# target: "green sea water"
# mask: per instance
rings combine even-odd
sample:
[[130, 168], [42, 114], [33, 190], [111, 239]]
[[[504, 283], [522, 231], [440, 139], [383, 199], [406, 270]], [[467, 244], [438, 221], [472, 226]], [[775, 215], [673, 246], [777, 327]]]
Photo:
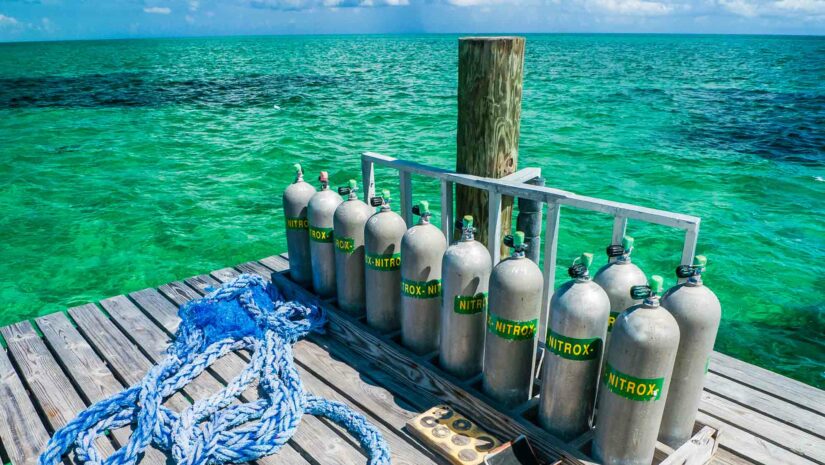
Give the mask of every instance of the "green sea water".
[[[359, 175], [359, 153], [369, 150], [446, 168], [455, 167], [457, 36], [326, 36], [322, 37], [261, 37], [0, 44], [0, 319], [0, 325], [285, 251], [280, 193], [293, 178], [291, 163], [301, 162], [311, 174], [327, 169], [336, 185]], [[699, 251], [711, 259], [705, 281], [720, 297], [724, 315], [716, 349], [822, 388], [825, 383], [825, 38], [800, 37], [618, 35], [530, 35], [527, 41], [519, 165], [541, 167], [549, 185], [587, 195], [701, 216]], [[596, 252], [600, 266], [611, 232], [611, 217], [564, 208], [559, 239], [559, 284], [571, 259], [583, 251]], [[649, 273], [665, 274], [672, 285], [684, 235], [678, 231], [630, 221], [628, 232], [637, 238], [634, 260]], [[437, 184], [414, 177], [415, 197], [437, 202]], [[378, 170], [378, 185], [396, 188], [395, 174]]]

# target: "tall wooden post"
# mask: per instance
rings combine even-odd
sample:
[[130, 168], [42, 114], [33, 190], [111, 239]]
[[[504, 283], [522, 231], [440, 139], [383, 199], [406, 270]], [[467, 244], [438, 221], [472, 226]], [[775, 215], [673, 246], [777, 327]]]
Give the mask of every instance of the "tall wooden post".
[[[459, 39], [458, 120], [456, 172], [496, 178], [513, 173], [517, 170], [525, 43], [524, 37], [470, 37]], [[487, 239], [488, 197], [486, 191], [460, 186], [456, 186], [456, 219], [469, 214], [475, 218], [479, 226], [476, 238], [486, 245]], [[513, 198], [503, 198], [501, 216], [502, 235], [510, 232]]]

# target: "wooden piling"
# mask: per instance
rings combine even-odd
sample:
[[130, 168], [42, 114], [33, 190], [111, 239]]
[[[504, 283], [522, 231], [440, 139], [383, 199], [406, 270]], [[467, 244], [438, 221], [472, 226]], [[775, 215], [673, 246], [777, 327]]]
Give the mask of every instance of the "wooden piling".
[[[514, 173], [517, 169], [525, 42], [524, 37], [469, 37], [459, 39], [458, 120], [456, 172], [498, 178]], [[487, 245], [487, 233], [488, 205], [487, 192], [459, 185], [456, 189], [456, 218], [472, 214], [480, 226], [476, 238]], [[510, 232], [513, 202], [513, 198], [503, 198], [501, 209], [502, 235]]]

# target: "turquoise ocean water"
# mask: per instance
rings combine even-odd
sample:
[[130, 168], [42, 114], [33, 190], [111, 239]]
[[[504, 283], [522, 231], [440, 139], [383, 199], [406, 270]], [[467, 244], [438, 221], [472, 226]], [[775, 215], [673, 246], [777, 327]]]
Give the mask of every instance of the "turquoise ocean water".
[[[311, 174], [326, 168], [337, 185], [359, 175], [359, 153], [370, 150], [447, 168], [454, 167], [456, 114], [457, 36], [264, 37], [0, 44], [0, 322], [4, 324], [285, 251], [280, 193], [292, 179], [291, 164], [300, 161]], [[519, 166], [541, 166], [549, 185], [587, 195], [702, 216], [699, 250], [711, 258], [705, 281], [722, 300], [724, 317], [716, 349], [820, 387], [825, 383], [825, 37], [611, 35], [528, 35]], [[559, 283], [570, 260], [582, 251], [595, 252], [601, 265], [613, 222], [606, 216], [563, 208], [559, 252]], [[665, 274], [672, 285], [683, 236], [676, 230], [630, 222], [629, 232], [637, 238], [636, 261], [649, 273]], [[414, 177], [416, 199], [437, 200], [436, 185]], [[379, 170], [379, 186], [396, 186], [391, 173]]]

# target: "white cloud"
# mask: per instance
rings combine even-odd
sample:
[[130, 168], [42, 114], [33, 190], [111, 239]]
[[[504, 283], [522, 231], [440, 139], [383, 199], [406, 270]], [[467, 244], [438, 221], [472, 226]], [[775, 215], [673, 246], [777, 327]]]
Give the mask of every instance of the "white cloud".
[[167, 15], [171, 13], [171, 9], [168, 7], [160, 7], [154, 6], [156, 7], [147, 7], [143, 8], [143, 12], [150, 14], [158, 14]]
[[255, 8], [260, 8], [278, 10], [305, 10], [319, 8], [328, 8], [332, 9], [341, 8], [373, 7], [388, 6], [406, 6], [410, 4], [410, 0], [252, 0], [248, 3]]
[[0, 13], [0, 29], [6, 28], [10, 28], [15, 27], [19, 25], [19, 21], [13, 17], [7, 16]]
[[757, 5], [746, 0], [720, 0], [720, 5], [728, 11], [737, 15], [751, 18], [758, 15], [758, 5]]
[[781, 0], [774, 3], [774, 6], [779, 9], [791, 12], [802, 13], [809, 13], [817, 15], [825, 15], [825, 0]]
[[650, 0], [588, 0], [587, 4], [590, 11], [599, 11], [624, 16], [660, 16], [667, 15], [674, 11], [674, 6], [672, 5]]

